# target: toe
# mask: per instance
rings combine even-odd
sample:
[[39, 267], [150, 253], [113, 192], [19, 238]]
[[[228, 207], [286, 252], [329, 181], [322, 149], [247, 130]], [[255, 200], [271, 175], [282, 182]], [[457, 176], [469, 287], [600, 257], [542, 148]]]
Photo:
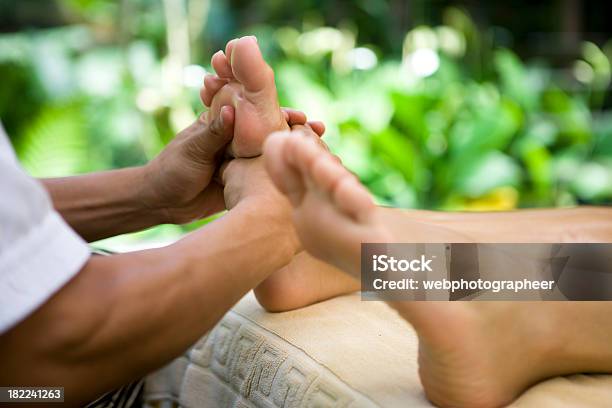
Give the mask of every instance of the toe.
[[231, 57], [234, 45], [239, 40], [237, 39], [231, 39], [226, 45], [225, 56], [226, 54], [227, 59], [231, 66]]
[[217, 93], [228, 81], [225, 79], [219, 78], [218, 76], [209, 74], [205, 76], [204, 81], [204, 86], [200, 94], [202, 100], [205, 106], [209, 107], [214, 97]]
[[310, 170], [308, 173], [311, 181], [317, 188], [329, 195], [340, 210], [359, 221], [364, 213], [368, 213], [374, 205], [368, 191], [363, 187], [355, 176], [351, 173], [329, 152], [309, 139], [307, 145], [316, 146], [317, 149], [304, 146], [298, 154], [309, 156], [315, 156], [310, 159], [311, 164], [305, 162], [303, 166], [308, 166]]
[[309, 121], [305, 123], [319, 136], [323, 136], [325, 132], [325, 126], [323, 122], [319, 121]]
[[304, 176], [306, 181], [312, 178], [311, 172], [312, 170], [312, 166], [322, 150], [314, 141], [306, 137], [302, 131], [293, 131], [287, 143], [287, 159], [297, 167]]
[[319, 156], [312, 165], [312, 177], [314, 182], [323, 190], [329, 193], [333, 191], [335, 186], [347, 173], [346, 169], [335, 161], [332, 155], [325, 151], [321, 150]]
[[304, 196], [305, 188], [302, 175], [300, 174], [299, 169], [290, 162], [289, 158], [290, 152], [290, 145], [289, 141], [294, 137], [287, 132], [277, 132], [270, 135], [267, 139], [264, 145], [264, 158], [267, 171], [277, 188], [288, 197], [293, 206], [298, 206], [301, 202]]
[[283, 107], [281, 109], [289, 126], [299, 125], [303, 125], [307, 123], [307, 118], [305, 113], [301, 111], [289, 108]]
[[374, 208], [374, 204], [369, 193], [359, 182], [353, 175], [347, 172], [337, 183], [334, 189], [332, 197], [337, 207], [342, 211], [348, 214], [356, 220], [361, 221], [365, 220]]
[[274, 86], [274, 75], [272, 70], [265, 61], [262, 56], [255, 37], [251, 36], [238, 39], [232, 46], [231, 57], [231, 66], [234, 76], [244, 87], [246, 91], [254, 93], [264, 91], [268, 89], [276, 94], [276, 90]]
[[218, 51], [212, 56], [211, 60], [211, 64], [215, 70], [218, 76], [222, 78], [231, 79], [233, 78], [233, 73], [229, 61], [223, 51]]
[[212, 97], [208, 91], [207, 91], [206, 87], [202, 87], [200, 90], [200, 98], [205, 107], [210, 107], [211, 101], [212, 101]]

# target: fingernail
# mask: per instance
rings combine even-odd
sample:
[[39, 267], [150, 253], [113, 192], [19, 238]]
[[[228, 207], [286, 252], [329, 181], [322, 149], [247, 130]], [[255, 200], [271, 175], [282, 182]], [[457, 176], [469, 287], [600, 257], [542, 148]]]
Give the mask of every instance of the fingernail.
[[258, 42], [257, 37], [253, 35], [248, 35], [250, 36], [245, 36], [241, 38], [247, 39], [251, 39], [255, 41], [256, 43]]
[[223, 115], [224, 117], [224, 112], [226, 109], [226, 107], [224, 106], [220, 109], [219, 118], [220, 123], [223, 127], [224, 123], [224, 122]]

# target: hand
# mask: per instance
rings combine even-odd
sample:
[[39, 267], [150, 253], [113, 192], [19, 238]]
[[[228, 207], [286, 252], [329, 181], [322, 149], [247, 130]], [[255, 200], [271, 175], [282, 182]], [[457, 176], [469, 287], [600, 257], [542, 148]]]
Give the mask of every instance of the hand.
[[213, 180], [213, 176], [222, 159], [222, 154], [226, 145], [230, 142], [233, 136], [234, 111], [232, 107], [224, 106], [221, 110], [219, 117], [209, 123], [205, 120], [205, 115], [201, 115], [194, 123], [179, 133], [158, 156], [145, 166], [145, 184], [143, 202], [147, 207], [163, 211], [164, 222], [182, 224], [213, 214], [224, 209], [223, 188]]
[[[279, 200], [284, 203], [284, 196], [276, 189], [264, 167], [262, 155], [258, 157], [245, 159], [239, 158], [226, 161], [223, 165], [220, 172], [223, 186], [224, 184], [224, 196], [227, 209], [230, 210], [243, 200], [255, 198], [261, 201], [271, 201]], [[301, 130], [303, 136], [312, 138], [317, 140], [324, 148], [328, 149], [327, 145], [319, 138], [324, 133], [324, 125], [320, 122], [313, 122], [299, 123], [289, 120], [290, 125], [292, 130]], [[295, 115], [303, 115], [301, 112], [293, 111]]]
[[[233, 138], [234, 111], [231, 106], [223, 106], [217, 118], [208, 123], [204, 113], [192, 125], [180, 132], [164, 150], [145, 167], [145, 184], [141, 200], [145, 206], [162, 212], [163, 223], [182, 224], [208, 216], [225, 209], [223, 187], [212, 178], [222, 160], [225, 148]], [[290, 126], [306, 125], [315, 129], [318, 134], [324, 134], [324, 125], [319, 122], [306, 122], [306, 115], [299, 111], [283, 107], [284, 116]]]

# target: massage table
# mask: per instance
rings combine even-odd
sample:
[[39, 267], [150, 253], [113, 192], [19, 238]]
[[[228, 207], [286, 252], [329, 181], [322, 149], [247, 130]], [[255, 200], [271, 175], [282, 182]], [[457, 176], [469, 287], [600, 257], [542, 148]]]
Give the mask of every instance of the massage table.
[[[361, 301], [359, 294], [343, 296], [290, 312], [269, 314], [258, 304], [253, 294], [249, 293], [205, 336], [180, 357], [147, 378], [144, 395], [147, 407], [237, 407], [432, 407], [423, 392], [417, 373], [417, 337], [412, 327], [383, 302]], [[531, 387], [509, 407], [612, 407], [612, 375], [573, 375], [549, 379]]]

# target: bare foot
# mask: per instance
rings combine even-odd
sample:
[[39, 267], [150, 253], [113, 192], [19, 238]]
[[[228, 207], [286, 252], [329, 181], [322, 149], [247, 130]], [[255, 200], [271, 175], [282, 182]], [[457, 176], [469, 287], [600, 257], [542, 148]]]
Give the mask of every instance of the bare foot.
[[[540, 303], [536, 305], [520, 302], [456, 302], [393, 302], [392, 306], [415, 327], [420, 340], [419, 355], [420, 377], [428, 398], [438, 405], [452, 407], [494, 407], [507, 404], [529, 385], [553, 373], [548, 373], [538, 367], [546, 367], [547, 352], [555, 343], [554, 328], [559, 324], [554, 307]], [[305, 249], [315, 256], [338, 267], [353, 276], [358, 276], [360, 269], [360, 243], [365, 242], [393, 242], [394, 238], [382, 221], [367, 191], [337, 160], [303, 132], [281, 132], [270, 135], [263, 148], [268, 172], [276, 185], [290, 200], [294, 208], [294, 222]]]
[[298, 131], [273, 133], [265, 144], [266, 167], [272, 179], [280, 190], [286, 194], [295, 208], [294, 220], [298, 228], [298, 233], [306, 249], [315, 256], [352, 273], [359, 270], [359, 252], [361, 242], [386, 242], [389, 237], [385, 229], [375, 222], [376, 208], [369, 194], [353, 175], [346, 170], [339, 162], [317, 142], [315, 135], [306, 129]]
[[220, 51], [213, 55], [212, 64], [218, 76], [206, 76], [204, 83], [204, 87], [201, 92], [201, 97], [205, 105], [210, 107], [208, 114], [214, 118], [218, 116], [222, 106], [227, 105], [233, 106], [235, 110], [234, 138], [230, 146], [230, 153], [236, 157], [253, 157], [261, 154], [261, 147], [265, 138], [272, 132], [289, 129], [285, 115], [279, 106], [273, 71], [263, 58], [260, 51], [255, 37], [251, 36], [230, 41], [227, 45], [226, 52]]

